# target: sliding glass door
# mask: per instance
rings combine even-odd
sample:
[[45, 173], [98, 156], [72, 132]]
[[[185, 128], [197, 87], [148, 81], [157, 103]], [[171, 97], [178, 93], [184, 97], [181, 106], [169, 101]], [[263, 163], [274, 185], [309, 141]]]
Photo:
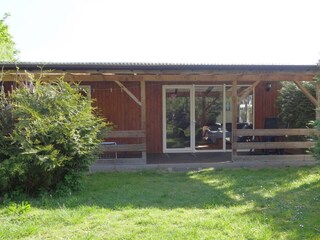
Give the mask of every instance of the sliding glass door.
[[165, 108], [164, 110], [165, 114], [164, 123], [165, 132], [164, 141], [164, 145], [166, 150], [173, 150], [177, 151], [182, 150], [182, 151], [191, 150], [191, 91], [191, 87], [182, 87], [178, 86], [176, 87], [168, 87], [164, 89]]
[[222, 150], [223, 148], [224, 130], [223, 126], [224, 118], [223, 103], [224, 99], [224, 95], [223, 86], [194, 86], [195, 98], [195, 149], [203, 151], [204, 150]]
[[[231, 101], [232, 91], [232, 87], [228, 85], [173, 85], [163, 86], [163, 152], [186, 152], [209, 151], [224, 151], [231, 149], [232, 121], [232, 106]], [[237, 128], [242, 128], [253, 127], [253, 94], [239, 101], [238, 108], [238, 117]], [[238, 86], [238, 93], [243, 92], [248, 86]]]

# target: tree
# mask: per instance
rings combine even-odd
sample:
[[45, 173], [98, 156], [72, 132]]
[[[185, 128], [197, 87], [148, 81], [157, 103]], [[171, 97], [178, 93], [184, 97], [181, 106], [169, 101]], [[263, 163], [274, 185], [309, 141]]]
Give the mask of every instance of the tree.
[[1, 87], [0, 98], [0, 195], [7, 192], [18, 191], [29, 193], [37, 193], [40, 189], [51, 190], [62, 188], [71, 190], [75, 190], [79, 185], [79, 180], [97, 158], [98, 151], [102, 136], [101, 132], [105, 127], [105, 120], [93, 113], [92, 101], [80, 93], [77, 89], [61, 79], [50, 83], [44, 81], [36, 80], [31, 75], [29, 81], [16, 81], [17, 88], [8, 96]]
[[15, 49], [15, 44], [11, 35], [10, 35], [8, 26], [5, 22], [6, 18], [10, 16], [9, 14], [5, 14], [3, 18], [0, 21], [0, 61], [14, 61], [16, 60], [16, 56], [18, 52]]
[[[282, 82], [282, 87], [279, 93], [278, 99], [277, 100], [277, 104], [280, 111], [279, 116], [281, 122], [284, 125], [291, 128], [305, 128], [310, 122], [315, 120], [315, 107], [310, 101], [300, 90], [294, 83], [290, 82]], [[316, 90], [315, 83], [311, 82], [304, 82], [303, 85], [313, 96], [316, 96]]]

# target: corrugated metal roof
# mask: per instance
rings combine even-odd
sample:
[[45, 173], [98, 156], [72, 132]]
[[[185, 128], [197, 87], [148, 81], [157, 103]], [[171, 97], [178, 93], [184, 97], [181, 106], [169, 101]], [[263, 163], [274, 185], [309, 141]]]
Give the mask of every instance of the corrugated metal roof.
[[62, 71], [83, 70], [101, 71], [110, 70], [115, 70], [142, 71], [144, 70], [149, 71], [153, 70], [164, 71], [168, 70], [179, 71], [265, 71], [309, 71], [315, 71], [319, 69], [317, 65], [230, 65], [208, 64], [184, 64], [176, 63], [178, 64], [166, 63], [131, 63], [101, 62], [94, 63], [92, 62], [87, 63], [83, 62], [57, 62], [53, 63], [47, 62], [0, 62], [0, 66], [4, 68], [4, 70], [16, 70], [18, 66], [19, 70], [26, 70], [31, 71], [43, 69], [44, 70], [58, 70]]

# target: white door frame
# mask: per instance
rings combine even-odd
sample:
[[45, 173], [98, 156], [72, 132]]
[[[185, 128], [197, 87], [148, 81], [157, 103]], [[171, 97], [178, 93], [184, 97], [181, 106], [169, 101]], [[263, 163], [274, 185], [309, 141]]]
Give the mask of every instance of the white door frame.
[[[196, 85], [162, 85], [162, 116], [163, 138], [163, 153], [177, 153], [200, 152], [230, 152], [232, 149], [226, 149], [226, 141], [223, 141], [223, 149], [203, 150], [195, 150], [195, 124], [196, 123], [195, 118], [195, 86], [223, 86], [223, 112], [222, 110], [223, 117], [223, 139], [227, 138], [226, 137], [226, 86], [230, 86], [225, 84], [221, 85], [216, 85], [204, 84]], [[190, 147], [186, 148], [174, 148], [168, 149], [166, 139], [166, 124], [167, 126], [166, 117], [166, 90], [169, 89], [188, 89], [190, 92]], [[255, 92], [253, 89], [253, 113], [255, 108], [254, 104]], [[253, 115], [252, 122], [254, 127], [254, 113]], [[241, 86], [247, 86], [245, 85], [238, 85]]]
[[[194, 86], [192, 85], [163, 85], [162, 88], [162, 113], [163, 137], [163, 152], [166, 153], [176, 153], [193, 152], [194, 146], [194, 128], [192, 125], [194, 117], [194, 90], [193, 92]], [[167, 146], [166, 131], [167, 127], [166, 114], [166, 90], [169, 89], [186, 89], [190, 91], [190, 143], [190, 147], [186, 148], [174, 148], [168, 149]]]

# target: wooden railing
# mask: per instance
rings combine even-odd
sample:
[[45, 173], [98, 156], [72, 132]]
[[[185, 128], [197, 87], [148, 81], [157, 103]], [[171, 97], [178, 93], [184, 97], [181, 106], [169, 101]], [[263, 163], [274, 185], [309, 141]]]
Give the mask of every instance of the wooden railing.
[[[240, 142], [234, 142], [233, 144], [234, 154], [233, 158], [236, 158], [238, 149], [243, 151], [245, 149], [250, 150], [250, 154], [255, 150], [266, 150], [273, 149], [271, 150], [290, 149], [308, 149], [314, 147], [315, 145], [314, 137], [319, 135], [319, 131], [316, 129], [237, 129], [235, 133], [235, 140], [239, 137], [250, 137], [248, 141]], [[299, 136], [310, 137], [303, 141], [289, 141], [287, 140], [289, 136]], [[268, 141], [268, 137], [272, 137], [274, 141]], [[287, 155], [283, 150], [280, 155]]]
[[[144, 160], [146, 160], [146, 132], [143, 130], [124, 130], [120, 131], [112, 131], [108, 133], [106, 137], [109, 139], [113, 139], [130, 138], [140, 139], [140, 143], [118, 143], [116, 140], [111, 142], [104, 142], [105, 144], [101, 143], [101, 149], [103, 153], [113, 152], [117, 154], [120, 152], [141, 152], [143, 161]], [[111, 144], [106, 144], [106, 143], [110, 143]]]

